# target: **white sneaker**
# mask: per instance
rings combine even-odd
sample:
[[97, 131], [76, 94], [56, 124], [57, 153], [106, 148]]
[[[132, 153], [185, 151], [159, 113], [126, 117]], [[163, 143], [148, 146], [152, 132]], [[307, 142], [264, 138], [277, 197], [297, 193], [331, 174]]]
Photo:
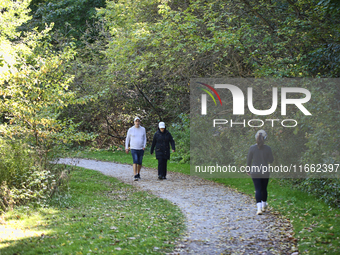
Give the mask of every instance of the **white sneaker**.
[[257, 204], [257, 213], [255, 214], [259, 215], [262, 215], [262, 204], [263, 203], [259, 202]]
[[268, 206], [268, 204], [267, 203], [262, 201], [262, 212], [265, 212]]

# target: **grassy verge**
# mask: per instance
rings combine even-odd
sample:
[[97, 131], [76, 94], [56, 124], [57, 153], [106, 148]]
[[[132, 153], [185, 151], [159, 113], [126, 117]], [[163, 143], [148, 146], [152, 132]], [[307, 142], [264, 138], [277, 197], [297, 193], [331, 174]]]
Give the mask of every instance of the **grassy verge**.
[[[269, 201], [270, 205], [273, 209], [289, 219], [294, 228], [295, 234], [294, 238], [298, 239], [298, 247], [300, 252], [304, 254], [339, 254], [340, 246], [340, 210], [332, 207], [312, 196], [307, 193], [294, 189], [288, 184], [281, 180], [274, 179], [270, 179], [269, 188]], [[121, 151], [114, 152], [106, 150], [93, 150], [80, 152], [73, 156], [131, 164], [131, 155]], [[212, 179], [217, 182], [222, 183], [250, 196], [254, 196], [254, 188], [251, 178], [237, 179], [229, 179]], [[190, 168], [188, 164], [180, 164], [173, 162], [169, 162], [168, 167], [170, 171], [180, 172], [186, 174], [190, 174]], [[157, 161], [153, 155], [146, 151], [143, 161], [145, 167], [157, 168]]]
[[0, 225], [0, 254], [109, 254], [163, 254], [172, 250], [175, 241], [184, 230], [183, 216], [178, 208], [166, 200], [161, 199], [147, 193], [139, 191], [129, 185], [122, 183], [114, 178], [105, 176], [95, 171], [78, 168], [74, 168], [71, 172], [68, 192], [60, 200], [57, 196], [53, 202], [54, 206], [40, 209], [20, 207], [4, 215], [6, 225]]

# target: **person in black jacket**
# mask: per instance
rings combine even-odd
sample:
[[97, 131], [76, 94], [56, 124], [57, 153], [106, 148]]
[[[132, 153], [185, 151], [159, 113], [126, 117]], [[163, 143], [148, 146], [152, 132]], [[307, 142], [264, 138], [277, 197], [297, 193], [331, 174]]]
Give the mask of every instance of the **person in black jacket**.
[[255, 195], [257, 206], [257, 215], [261, 215], [266, 209], [267, 205], [267, 189], [269, 178], [268, 163], [272, 163], [274, 161], [272, 151], [270, 147], [264, 144], [265, 139], [267, 138], [267, 133], [263, 130], [259, 130], [255, 136], [257, 144], [250, 147], [247, 158], [247, 165], [251, 170], [250, 174], [252, 178], [254, 184], [255, 190]]
[[175, 143], [172, 136], [170, 132], [166, 130], [165, 123], [160, 121], [158, 130], [154, 135], [153, 139], [150, 153], [153, 154], [153, 153], [155, 149], [156, 157], [157, 161], [158, 159], [158, 179], [166, 179], [167, 169], [167, 162], [170, 158], [170, 144], [172, 148], [172, 152], [175, 152]]

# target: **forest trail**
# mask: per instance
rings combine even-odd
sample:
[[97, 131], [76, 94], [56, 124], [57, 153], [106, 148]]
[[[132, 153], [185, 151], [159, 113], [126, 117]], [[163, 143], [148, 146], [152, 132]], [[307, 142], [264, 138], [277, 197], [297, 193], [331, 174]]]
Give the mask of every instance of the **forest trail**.
[[157, 196], [168, 200], [177, 205], [182, 211], [186, 218], [187, 231], [171, 254], [264, 254], [298, 254], [296, 245], [293, 241], [293, 229], [289, 221], [283, 217], [269, 210], [262, 215], [256, 215], [255, 201], [247, 196], [239, 193], [223, 185], [196, 177], [168, 171], [167, 180], [157, 180], [157, 169], [141, 168], [141, 180], [133, 182], [133, 171], [131, 165], [83, 159], [64, 158], [59, 160], [59, 164], [73, 165], [98, 171], [106, 175], [114, 177], [125, 183], [130, 184]]

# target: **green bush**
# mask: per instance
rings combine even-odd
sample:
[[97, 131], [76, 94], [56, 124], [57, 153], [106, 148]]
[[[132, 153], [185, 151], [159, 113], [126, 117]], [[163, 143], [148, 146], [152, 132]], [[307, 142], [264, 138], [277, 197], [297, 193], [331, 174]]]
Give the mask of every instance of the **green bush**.
[[26, 204], [26, 202], [31, 201], [38, 202], [45, 201], [48, 195], [48, 191], [50, 190], [51, 185], [51, 181], [54, 176], [50, 171], [46, 170], [41, 170], [35, 167], [31, 167], [31, 168], [21, 176], [15, 178], [17, 182], [19, 187], [11, 187], [12, 198], [19, 204]]
[[171, 159], [174, 161], [182, 163], [186, 163], [190, 161], [190, 123], [189, 116], [186, 114], [180, 114], [179, 117], [180, 121], [176, 123], [172, 124], [171, 133], [175, 141], [176, 145], [176, 152], [172, 154]]
[[321, 179], [310, 178], [306, 179], [299, 179], [285, 180], [291, 183], [295, 188], [305, 191], [309, 193], [317, 196], [321, 200], [328, 204], [332, 205], [332, 206], [340, 208], [340, 180], [338, 179]]
[[15, 178], [22, 176], [33, 166], [34, 166], [35, 158], [34, 154], [31, 148], [20, 139], [14, 140], [5, 139], [1, 139], [0, 142], [0, 183], [6, 182], [9, 187], [20, 187], [20, 182]]
[[44, 204], [48, 201], [49, 197], [53, 194], [52, 190], [58, 184], [57, 180], [61, 172], [60, 168], [53, 169], [51, 165], [45, 165], [45, 161], [41, 159], [35, 149], [28, 144], [24, 139], [1, 139], [0, 142], [0, 213], [16, 205], [21, 205], [29, 203], [40, 204]]

